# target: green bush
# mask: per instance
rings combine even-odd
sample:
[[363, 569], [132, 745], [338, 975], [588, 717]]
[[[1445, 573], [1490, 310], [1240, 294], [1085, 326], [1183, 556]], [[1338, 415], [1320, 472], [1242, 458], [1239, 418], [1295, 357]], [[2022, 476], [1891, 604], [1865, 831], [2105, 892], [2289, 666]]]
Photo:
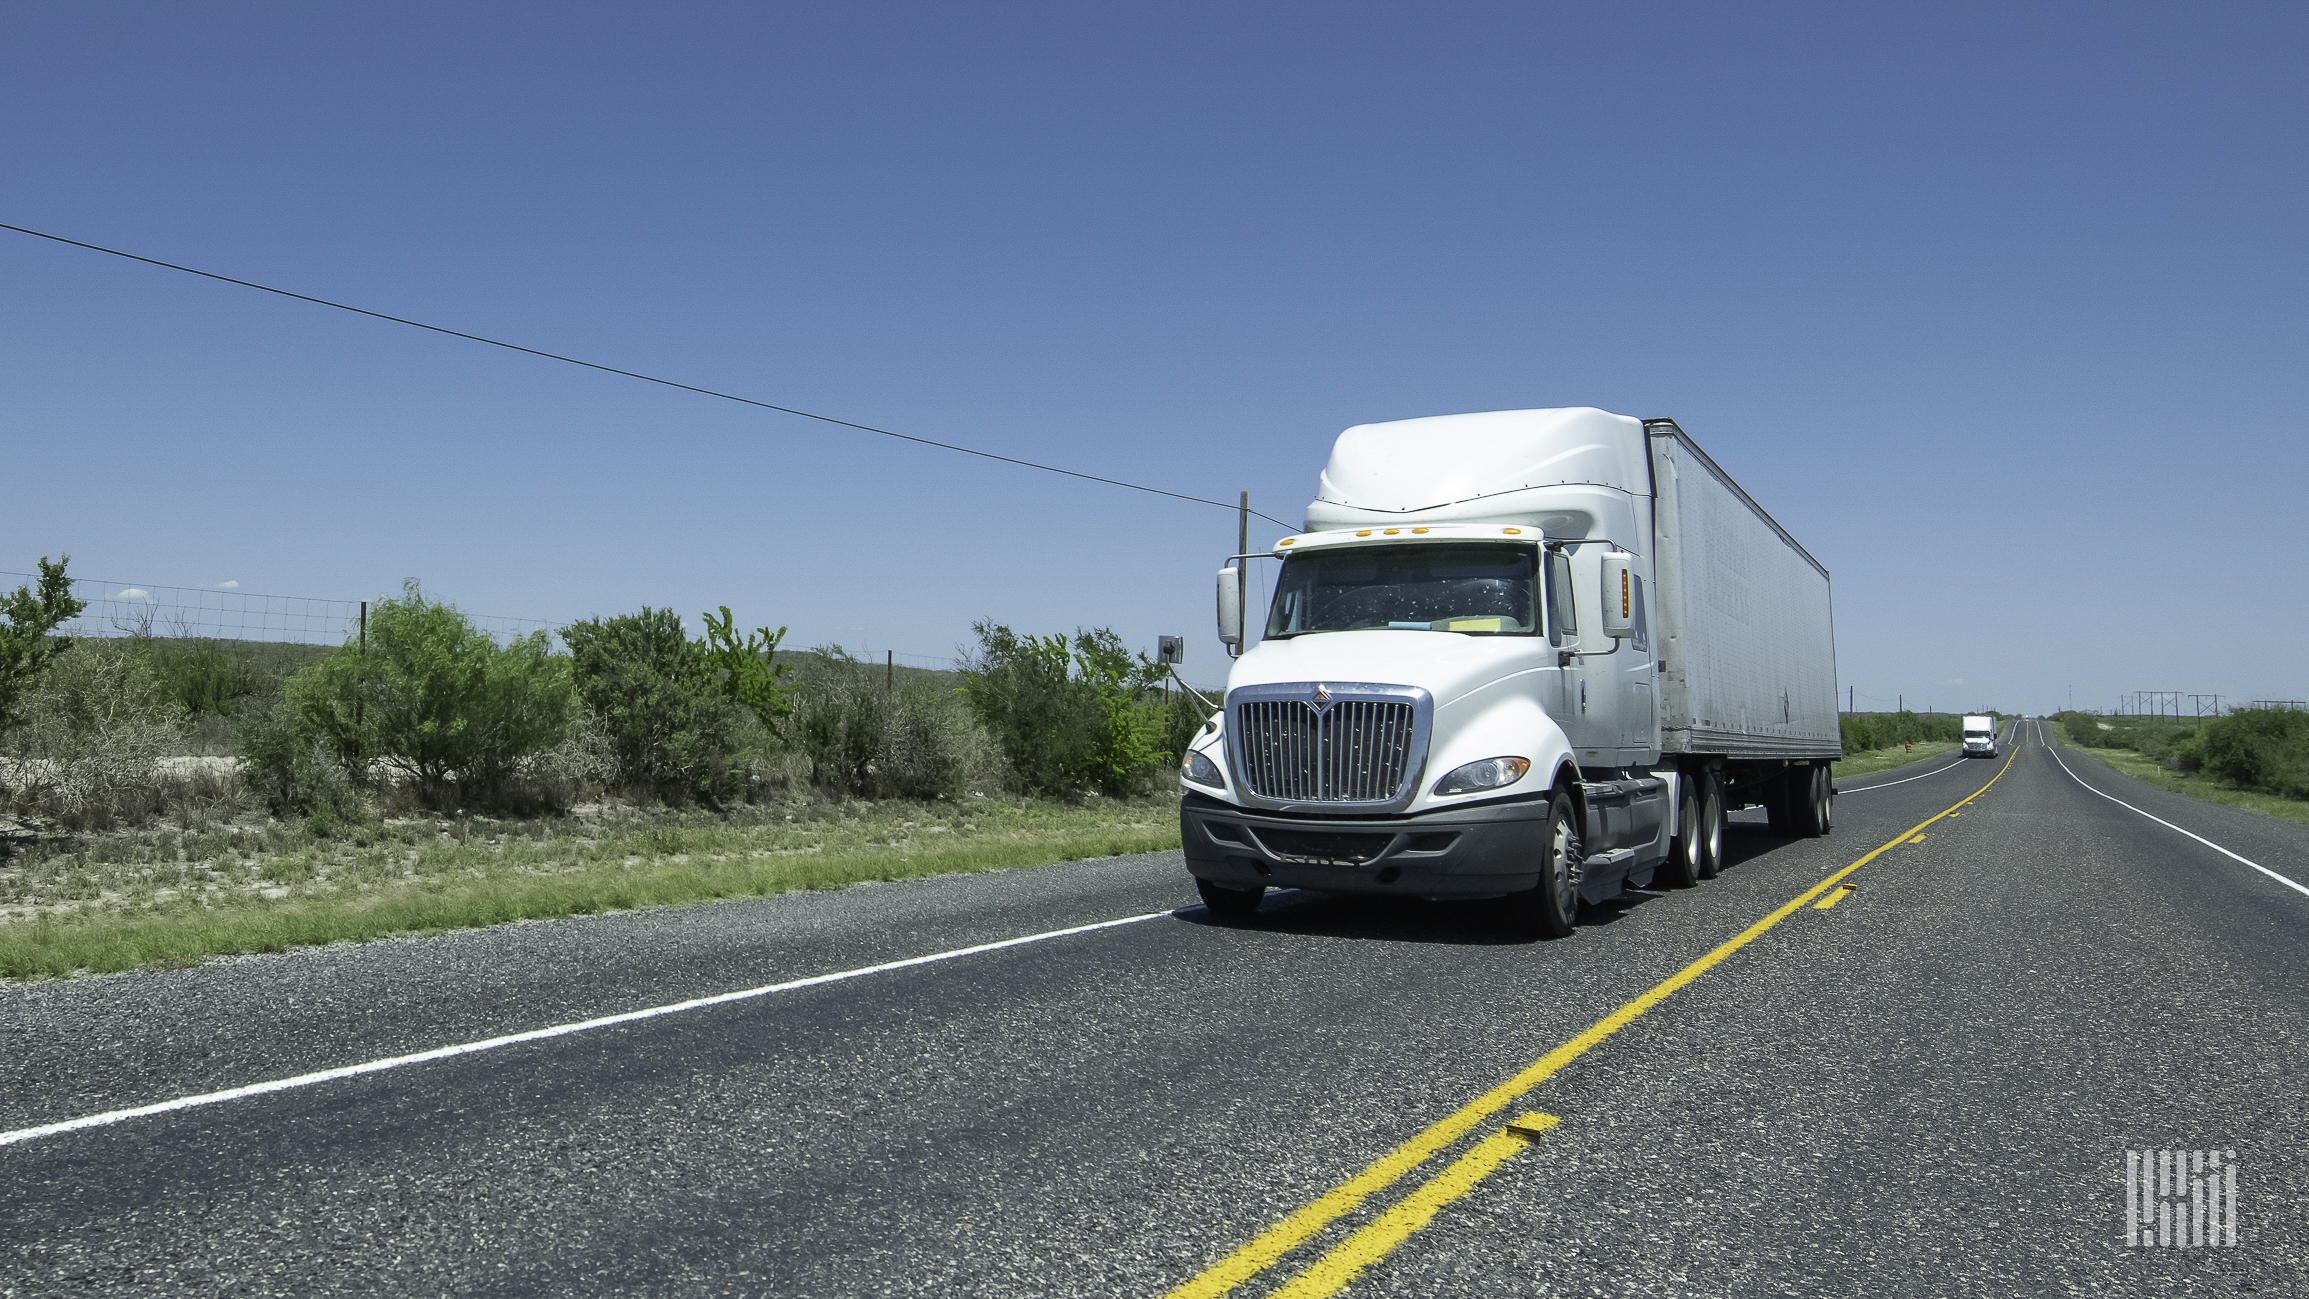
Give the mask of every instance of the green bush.
[[1962, 717], [1957, 715], [1934, 713], [1924, 714], [1903, 710], [1889, 713], [1846, 713], [1840, 715], [1840, 726], [1845, 754], [1853, 754], [1918, 742], [1956, 742], [1962, 739]]
[[19, 720], [18, 705], [49, 665], [71, 645], [70, 639], [52, 636], [53, 629], [79, 614], [86, 604], [70, 596], [70, 582], [64, 573], [70, 557], [66, 554], [53, 563], [43, 556], [38, 562], [40, 574], [37, 590], [22, 586], [0, 603], [0, 736], [4, 736]]
[[573, 663], [577, 693], [602, 728], [623, 782], [665, 795], [723, 802], [743, 792], [747, 763], [760, 746], [748, 743], [740, 713], [707, 643], [689, 641], [679, 616], [671, 610], [645, 607], [638, 613], [574, 623], [560, 631]]
[[964, 692], [1027, 792], [1071, 797], [1086, 787], [1111, 796], [1132, 793], [1176, 756], [1164, 753], [1173, 729], [1157, 691], [1164, 671], [1144, 655], [1132, 653], [1110, 629], [1078, 631], [1071, 644], [1065, 636], [1021, 636], [1001, 624], [983, 622], [973, 625], [981, 643], [963, 673]]
[[2243, 709], [2207, 722], [2203, 727], [2199, 750], [2203, 771], [2242, 788], [2256, 789], [2294, 799], [2309, 799], [2309, 713], [2299, 709]]
[[305, 816], [314, 832], [326, 835], [345, 825], [367, 821], [367, 809], [347, 768], [331, 754], [328, 744], [300, 721], [294, 706], [284, 697], [246, 703], [238, 717], [234, 746], [241, 777], [278, 817]]
[[154, 670], [189, 717], [226, 716], [235, 712], [243, 701], [259, 693], [263, 686], [262, 674], [252, 659], [233, 655], [214, 641], [154, 645]]
[[990, 776], [992, 744], [966, 702], [956, 691], [931, 680], [913, 679], [893, 690], [885, 676], [836, 645], [814, 649], [801, 668], [791, 730], [795, 745], [809, 763], [812, 781], [828, 789], [853, 796], [928, 799], [960, 797], [966, 786]]
[[568, 659], [551, 654], [542, 630], [500, 646], [451, 605], [428, 600], [411, 579], [400, 598], [381, 601], [371, 610], [365, 651], [353, 641], [288, 680], [285, 691], [300, 730], [324, 745], [331, 756], [358, 777], [379, 763], [412, 779], [420, 797], [435, 805], [495, 797], [523, 761], [560, 743], [570, 729], [575, 702]]

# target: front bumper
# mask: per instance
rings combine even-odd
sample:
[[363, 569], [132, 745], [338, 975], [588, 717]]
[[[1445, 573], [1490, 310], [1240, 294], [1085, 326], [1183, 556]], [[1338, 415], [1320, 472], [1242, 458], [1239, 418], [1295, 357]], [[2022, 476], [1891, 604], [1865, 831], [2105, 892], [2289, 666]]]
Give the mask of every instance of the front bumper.
[[1181, 796], [1181, 835], [1188, 867], [1195, 877], [1234, 887], [1264, 885], [1340, 893], [1397, 894], [1428, 898], [1490, 898], [1537, 887], [1540, 875], [1543, 835], [1550, 802], [1544, 797], [1400, 816], [1350, 817], [1286, 816], [1247, 810], [1193, 793]]

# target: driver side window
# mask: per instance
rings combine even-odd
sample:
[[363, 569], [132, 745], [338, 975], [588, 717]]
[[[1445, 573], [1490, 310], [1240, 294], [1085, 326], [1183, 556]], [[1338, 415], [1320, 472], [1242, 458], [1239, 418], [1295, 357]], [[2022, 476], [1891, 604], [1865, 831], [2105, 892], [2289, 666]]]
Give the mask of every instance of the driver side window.
[[1554, 551], [1547, 554], [1546, 611], [1550, 643], [1559, 647], [1576, 643], [1578, 635], [1570, 559], [1566, 553]]

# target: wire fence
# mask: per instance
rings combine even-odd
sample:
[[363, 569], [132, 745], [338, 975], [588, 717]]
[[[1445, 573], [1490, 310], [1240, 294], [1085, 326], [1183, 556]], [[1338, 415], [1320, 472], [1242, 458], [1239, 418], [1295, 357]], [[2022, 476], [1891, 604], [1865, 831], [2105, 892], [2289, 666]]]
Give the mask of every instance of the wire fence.
[[[138, 636], [336, 645], [359, 633], [363, 604], [371, 601], [263, 594], [224, 588], [187, 588], [83, 578], [71, 580], [71, 594], [86, 604], [80, 614], [57, 629], [60, 634], [79, 637]], [[543, 620], [466, 614], [477, 627], [502, 641], [540, 631], [552, 632], [552, 625]], [[38, 575], [0, 571], [0, 584], [37, 584]]]
[[[71, 595], [85, 603], [81, 613], [56, 629], [59, 635], [93, 638], [147, 636], [171, 639], [338, 645], [360, 633], [363, 606], [388, 597], [382, 594], [364, 600], [263, 594], [231, 588], [193, 588], [81, 578], [71, 580]], [[861, 663], [944, 672], [962, 671], [969, 661], [956, 655], [934, 655], [865, 646], [840, 646]], [[466, 613], [472, 623], [502, 643], [540, 630], [553, 637], [559, 624], [537, 619]], [[0, 571], [0, 590], [20, 584], [38, 586], [37, 574]]]

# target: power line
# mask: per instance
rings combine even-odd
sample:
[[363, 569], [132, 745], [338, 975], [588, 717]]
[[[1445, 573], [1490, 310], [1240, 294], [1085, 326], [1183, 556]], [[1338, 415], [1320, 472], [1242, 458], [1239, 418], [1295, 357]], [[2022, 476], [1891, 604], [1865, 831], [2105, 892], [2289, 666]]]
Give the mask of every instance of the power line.
[[[1114, 486], [1232, 510], [1238, 505], [1197, 497], [924, 438], [709, 389], [396, 316], [26, 228], [0, 223], [3, 229], [159, 267], [408, 326], [703, 395], [928, 446]], [[1253, 510], [1255, 516], [1287, 529], [1293, 526]]]

